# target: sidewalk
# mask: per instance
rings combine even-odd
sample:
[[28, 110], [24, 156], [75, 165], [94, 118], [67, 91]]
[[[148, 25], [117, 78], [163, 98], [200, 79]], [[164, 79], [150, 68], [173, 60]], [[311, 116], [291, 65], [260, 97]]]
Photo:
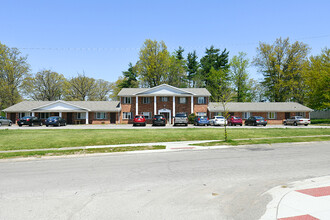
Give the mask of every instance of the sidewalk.
[[274, 188], [267, 192], [272, 195], [273, 199], [267, 206], [267, 211], [261, 219], [264, 220], [268, 219], [287, 220], [330, 220], [330, 176], [325, 176], [327, 177], [322, 177], [299, 181], [289, 184], [289, 186], [279, 186]]

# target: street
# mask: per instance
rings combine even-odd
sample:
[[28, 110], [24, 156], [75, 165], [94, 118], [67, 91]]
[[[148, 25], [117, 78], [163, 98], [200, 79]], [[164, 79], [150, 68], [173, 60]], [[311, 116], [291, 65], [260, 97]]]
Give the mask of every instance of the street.
[[6, 160], [0, 161], [0, 219], [142, 219], [259, 219], [265, 212], [267, 204], [271, 201], [271, 196], [262, 194], [275, 186], [285, 185], [293, 181], [322, 176], [330, 175], [330, 142], [316, 142], [312, 143], [301, 143], [262, 145], [209, 150], [190, 150], [156, 153], [127, 153], [107, 155], [97, 155], [31, 160]]

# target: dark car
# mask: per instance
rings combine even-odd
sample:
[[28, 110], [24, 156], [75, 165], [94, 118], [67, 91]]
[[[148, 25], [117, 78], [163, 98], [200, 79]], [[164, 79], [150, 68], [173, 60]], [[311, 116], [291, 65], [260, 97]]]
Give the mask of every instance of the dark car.
[[209, 120], [207, 116], [198, 116], [195, 118], [194, 125], [197, 126], [202, 125], [207, 126], [211, 125], [210, 124]]
[[49, 125], [58, 126], [62, 126], [60, 125], [66, 126], [66, 120], [60, 117], [56, 116], [52, 116], [52, 117], [47, 118], [44, 123], [46, 126], [47, 128]]
[[152, 126], [160, 125], [162, 126], [166, 126], [166, 119], [164, 115], [154, 115], [152, 122]]
[[145, 115], [136, 115], [133, 120], [133, 126], [139, 125], [146, 126], [146, 120], [144, 116]]
[[263, 117], [259, 116], [253, 116], [249, 117], [245, 122], [245, 125], [250, 125], [254, 126], [261, 125], [266, 126], [267, 124], [267, 119], [266, 121]]
[[233, 126], [234, 124], [234, 126], [238, 125], [242, 126], [242, 119], [240, 117], [234, 116], [230, 116], [228, 119], [228, 124], [229, 126]]
[[23, 125], [27, 125], [32, 126], [37, 125], [42, 126], [42, 122], [39, 118], [32, 116], [26, 116], [21, 118], [20, 117], [17, 121], [17, 124], [21, 127]]
[[6, 118], [2, 116], [0, 116], [0, 126], [5, 125], [11, 126], [12, 125], [12, 121], [11, 120]]

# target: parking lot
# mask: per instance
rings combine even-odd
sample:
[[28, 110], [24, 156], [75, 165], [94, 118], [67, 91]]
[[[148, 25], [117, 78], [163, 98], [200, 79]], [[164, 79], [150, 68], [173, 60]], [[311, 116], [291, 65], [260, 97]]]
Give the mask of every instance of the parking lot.
[[[88, 124], [90, 125], [70, 125], [58, 127], [54, 126], [56, 127], [51, 126], [47, 127], [45, 125], [41, 126], [35, 126], [31, 127], [26, 125], [21, 127], [17, 126], [18, 125], [6, 126], [1, 126], [0, 129], [37, 129], [35, 130], [42, 129], [171, 129], [176, 128], [180, 129], [193, 128], [205, 128], [205, 129], [209, 128], [224, 129], [224, 126], [195, 126], [191, 124], [187, 126], [177, 126], [169, 125], [169, 124], [164, 127], [165, 126], [152, 126], [151, 124], [147, 124], [144, 128], [144, 126], [134, 126], [134, 128], [132, 124], [122, 124], [94, 125]], [[300, 129], [309, 128], [329, 128], [329, 126], [316, 126], [312, 125], [306, 126], [299, 125], [301, 126], [295, 126], [273, 125], [269, 125], [265, 126], [227, 126], [228, 129], [247, 129], [256, 128], [260, 129], [279, 128], [302, 128]]]

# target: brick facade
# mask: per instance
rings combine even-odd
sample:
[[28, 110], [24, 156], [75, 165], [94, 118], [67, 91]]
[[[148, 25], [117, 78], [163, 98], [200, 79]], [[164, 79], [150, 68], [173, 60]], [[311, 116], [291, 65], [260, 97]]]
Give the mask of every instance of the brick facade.
[[[150, 112], [150, 119], [146, 119], [148, 124], [152, 123], [152, 117], [157, 114], [160, 109], [167, 109], [171, 111], [171, 117], [173, 117], [173, 96], [165, 96], [169, 99], [166, 101], [162, 101], [162, 96], [156, 96], [156, 112], [154, 112], [154, 97], [151, 95], [149, 103], [143, 103], [143, 96], [138, 96], [138, 114], [142, 114], [144, 112]], [[123, 119], [123, 112], [131, 112], [133, 118], [136, 113], [136, 98], [131, 96], [131, 104], [124, 104], [123, 102], [124, 98], [122, 96], [120, 100], [121, 104], [120, 122], [124, 124], [129, 124], [133, 123], [133, 119]], [[186, 97], [186, 103], [180, 103], [180, 96], [175, 96], [175, 111], [176, 113], [180, 112], [184, 112], [191, 115], [191, 97]], [[194, 97], [194, 113], [197, 114], [197, 112], [203, 112], [207, 113], [207, 110], [209, 98], [206, 96], [206, 104], [198, 104], [198, 97]], [[173, 123], [173, 118], [172, 121]]]

